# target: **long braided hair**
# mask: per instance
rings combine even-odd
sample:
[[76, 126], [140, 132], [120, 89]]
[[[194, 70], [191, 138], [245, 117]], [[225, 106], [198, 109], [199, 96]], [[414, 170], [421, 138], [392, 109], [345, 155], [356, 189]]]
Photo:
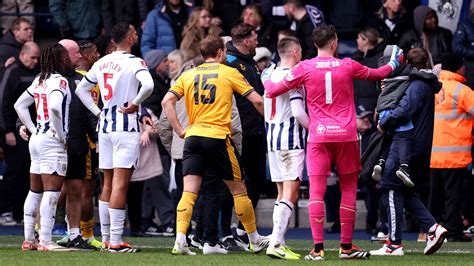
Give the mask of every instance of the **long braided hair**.
[[67, 72], [67, 68], [70, 64], [69, 60], [70, 61], [67, 50], [60, 44], [53, 44], [42, 51], [40, 59], [40, 67], [41, 71], [39, 79], [40, 84], [47, 79], [54, 73], [58, 73], [63, 75]]

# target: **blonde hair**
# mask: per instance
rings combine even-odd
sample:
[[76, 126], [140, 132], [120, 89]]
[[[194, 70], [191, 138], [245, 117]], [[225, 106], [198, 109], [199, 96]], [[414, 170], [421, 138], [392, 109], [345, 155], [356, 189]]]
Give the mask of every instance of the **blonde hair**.
[[257, 26], [261, 25], [263, 19], [261, 13], [260, 14], [260, 9], [257, 5], [253, 4], [246, 6], [243, 10], [241, 14], [240, 19], [242, 22], [244, 19], [244, 14], [246, 11], [247, 10], [252, 10], [253, 12], [253, 16], [256, 20], [258, 24]]
[[176, 49], [169, 53], [168, 56], [167, 55], [169, 61], [173, 61], [176, 62], [176, 66], [177, 66], [176, 70], [172, 71], [170, 71], [170, 76], [173, 80], [179, 74], [179, 70], [180, 70], [185, 61], [184, 55], [182, 51], [178, 49]]

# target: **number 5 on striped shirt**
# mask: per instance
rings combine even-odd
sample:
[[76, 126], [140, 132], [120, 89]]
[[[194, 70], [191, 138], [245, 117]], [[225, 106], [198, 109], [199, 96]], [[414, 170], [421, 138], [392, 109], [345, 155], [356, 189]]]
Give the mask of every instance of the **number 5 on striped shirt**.
[[332, 73], [329, 71], [325, 73], [325, 88], [326, 100], [326, 104], [332, 104], [333, 100], [332, 93]]

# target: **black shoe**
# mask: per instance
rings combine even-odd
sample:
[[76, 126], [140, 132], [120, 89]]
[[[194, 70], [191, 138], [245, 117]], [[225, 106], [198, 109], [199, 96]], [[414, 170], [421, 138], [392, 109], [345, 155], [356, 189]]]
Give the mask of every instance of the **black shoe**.
[[222, 239], [222, 246], [227, 250], [231, 252], [237, 252], [246, 251], [243, 249], [238, 245], [233, 237], [234, 236], [227, 236]]
[[203, 243], [202, 239], [198, 238], [197, 235], [194, 234], [194, 235], [191, 236], [191, 235], [188, 237], [190, 241], [189, 242], [190, 246], [198, 249], [202, 249], [203, 247]]
[[250, 251], [250, 248], [248, 236], [246, 234], [242, 235], [235, 234], [233, 237], [236, 243], [241, 249], [246, 251]]
[[163, 236], [163, 229], [159, 226], [153, 223], [152, 224], [144, 229], [144, 233], [151, 236]]
[[329, 233], [340, 233], [341, 231], [341, 226], [339, 222], [334, 222], [332, 226], [326, 229], [326, 232]]
[[130, 231], [130, 235], [133, 237], [150, 237], [150, 235], [146, 233], [142, 230], [139, 230], [135, 231]]
[[175, 236], [175, 231], [174, 227], [168, 226], [160, 226], [162, 230], [162, 235], [166, 237], [170, 237]]
[[447, 237], [447, 242], [472, 242], [472, 238], [464, 234], [460, 236], [453, 236]]
[[84, 240], [81, 235], [80, 235], [75, 238], [75, 239], [68, 242], [67, 247], [75, 250], [84, 251], [93, 251], [98, 250], [97, 248], [91, 245]]
[[405, 185], [411, 188], [415, 186], [411, 179], [410, 178], [409, 169], [408, 165], [404, 164], [402, 164], [396, 172], [397, 177], [400, 178]]
[[382, 173], [383, 175], [383, 171], [385, 164], [385, 160], [383, 159], [379, 159], [378, 164], [375, 165], [373, 170], [372, 177], [376, 182], [379, 182], [381, 179]]

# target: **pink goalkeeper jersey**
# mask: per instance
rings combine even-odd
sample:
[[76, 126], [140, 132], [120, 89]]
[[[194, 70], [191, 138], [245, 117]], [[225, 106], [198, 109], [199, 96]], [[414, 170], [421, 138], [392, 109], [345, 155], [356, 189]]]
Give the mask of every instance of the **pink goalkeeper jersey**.
[[264, 82], [268, 97], [274, 97], [291, 89], [301, 85], [305, 86], [307, 94], [307, 104], [310, 118], [309, 135], [308, 142], [319, 143], [357, 141], [356, 118], [354, 100], [353, 79], [357, 79], [380, 80], [391, 74], [392, 68], [387, 65], [377, 69], [372, 69], [362, 65], [348, 58], [343, 59], [339, 59], [332, 57], [315, 57], [315, 58], [303, 61], [293, 68], [281, 82], [274, 84], [268, 81]]

